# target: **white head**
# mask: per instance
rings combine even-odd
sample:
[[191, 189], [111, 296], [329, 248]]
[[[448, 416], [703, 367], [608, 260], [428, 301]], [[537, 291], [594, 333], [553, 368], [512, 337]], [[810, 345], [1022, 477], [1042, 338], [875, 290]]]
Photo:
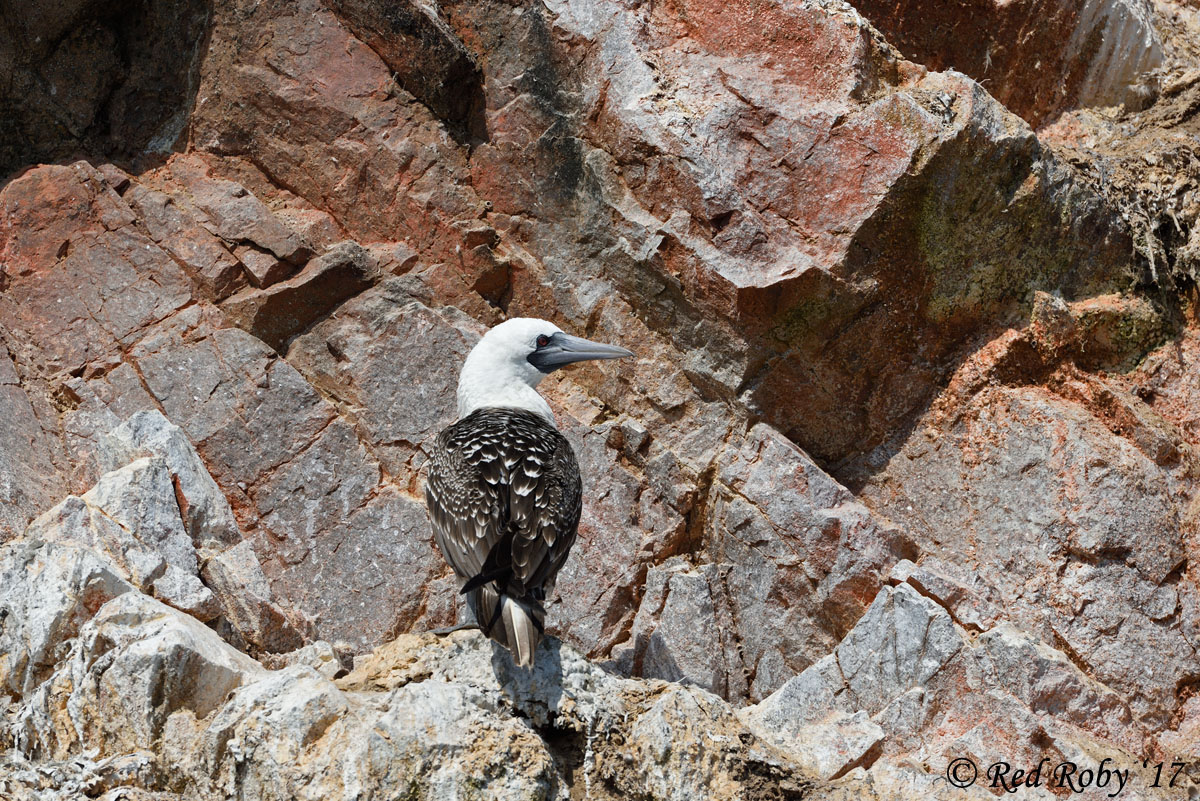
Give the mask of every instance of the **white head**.
[[553, 425], [554, 419], [549, 406], [535, 389], [542, 379], [559, 367], [583, 360], [620, 358], [634, 355], [626, 349], [594, 342], [567, 334], [550, 322], [532, 318], [514, 318], [493, 327], [470, 352], [460, 374], [457, 396], [459, 419], [480, 408], [489, 407], [504, 407], [525, 409], [542, 415]]

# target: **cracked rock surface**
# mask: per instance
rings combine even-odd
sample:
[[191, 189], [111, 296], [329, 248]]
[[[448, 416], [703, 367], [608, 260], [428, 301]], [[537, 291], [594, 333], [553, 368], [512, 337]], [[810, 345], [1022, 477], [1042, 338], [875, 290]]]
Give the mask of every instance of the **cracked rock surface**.
[[[955, 758], [1033, 766], [1043, 759], [1135, 769], [1121, 797], [1182, 798], [1200, 788], [1200, 539], [1200, 322], [1192, 231], [1200, 218], [1200, 10], [1174, 0], [978, 1], [933, 14], [921, 0], [675, 0], [616, 4], [594, 0], [206, 0], [0, 3], [15, 22], [0, 34], [0, 252], [0, 794], [2, 799], [398, 798], [983, 798], [997, 788], [951, 786], [944, 772]], [[587, 489], [577, 543], [548, 608], [549, 639], [534, 673], [522, 673], [476, 634], [426, 635], [458, 618], [457, 586], [430, 539], [421, 478], [434, 436], [451, 420], [460, 361], [488, 327], [510, 316], [542, 316], [577, 334], [631, 348], [637, 359], [559, 370], [541, 386], [579, 459]], [[1175, 788], [1150, 787], [1141, 764], [1182, 762]], [[1020, 792], [1045, 799], [1064, 790], [1041, 785]]]

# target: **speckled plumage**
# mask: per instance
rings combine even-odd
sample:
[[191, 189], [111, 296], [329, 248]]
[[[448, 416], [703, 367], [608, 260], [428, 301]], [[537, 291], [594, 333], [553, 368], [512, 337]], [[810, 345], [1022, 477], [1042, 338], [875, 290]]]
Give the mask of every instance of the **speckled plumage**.
[[[527, 665], [541, 636], [545, 599], [552, 592], [556, 575], [565, 562], [576, 535], [581, 510], [582, 486], [577, 461], [567, 440], [542, 415], [522, 409], [489, 407], [478, 409], [441, 432], [433, 451], [425, 491], [436, 543], [457, 575], [466, 582], [468, 600], [481, 627], [489, 636], [510, 648], [519, 662]], [[516, 623], [509, 619], [502, 596], [517, 602]], [[522, 609], [535, 622], [522, 633], [519, 619]]]

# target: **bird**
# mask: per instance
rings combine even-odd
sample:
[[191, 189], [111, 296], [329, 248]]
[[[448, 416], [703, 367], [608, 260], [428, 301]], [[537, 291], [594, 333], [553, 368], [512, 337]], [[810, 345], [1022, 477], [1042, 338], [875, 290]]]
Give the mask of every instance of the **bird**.
[[582, 481], [576, 455], [558, 427], [549, 405], [536, 388], [552, 371], [580, 361], [632, 357], [632, 351], [570, 335], [546, 320], [514, 317], [491, 328], [469, 353], [461, 369], [457, 391], [458, 420], [439, 433], [431, 450], [425, 492], [434, 541], [460, 581], [460, 588], [482, 633], [509, 649], [517, 666], [532, 667], [536, 648], [544, 635], [545, 603], [576, 539], [582, 504]]

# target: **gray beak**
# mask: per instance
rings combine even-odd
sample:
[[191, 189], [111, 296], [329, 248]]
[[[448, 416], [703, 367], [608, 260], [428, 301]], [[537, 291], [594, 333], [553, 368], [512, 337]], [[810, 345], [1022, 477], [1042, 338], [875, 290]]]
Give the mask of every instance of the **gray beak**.
[[623, 358], [633, 356], [632, 352], [624, 348], [595, 342], [560, 332], [552, 335], [546, 345], [538, 348], [528, 356], [528, 361], [540, 371], [547, 374], [558, 368], [580, 361], [590, 360]]

